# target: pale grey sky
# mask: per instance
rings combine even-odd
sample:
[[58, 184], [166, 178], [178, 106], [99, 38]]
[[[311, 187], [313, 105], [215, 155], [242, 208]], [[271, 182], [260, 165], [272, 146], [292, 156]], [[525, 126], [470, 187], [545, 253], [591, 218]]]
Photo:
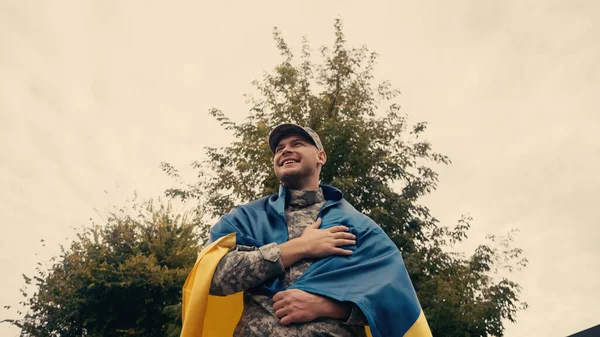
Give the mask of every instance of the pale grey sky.
[[[0, 5], [0, 193], [0, 217], [4, 234], [0, 238], [0, 273], [3, 277], [0, 305], [15, 305], [20, 299], [21, 273], [31, 274], [38, 261], [47, 261], [73, 234], [72, 227], [86, 224], [89, 218], [100, 219], [138, 190], [142, 197], [159, 196], [171, 183], [157, 167], [164, 160], [181, 167], [200, 157], [202, 146], [227, 144], [231, 139], [206, 112], [215, 105], [238, 121], [249, 111], [242, 94], [252, 92], [251, 82], [280, 61], [271, 36], [272, 26], [279, 26], [291, 46], [297, 50], [302, 35], [307, 35], [315, 50], [333, 40], [333, 19], [342, 17], [349, 45], [365, 45], [382, 55], [377, 70], [378, 80], [389, 80], [403, 92], [399, 102], [412, 121], [429, 121], [427, 136], [436, 149], [450, 156], [455, 164], [440, 169], [441, 181], [438, 191], [424, 200], [443, 224], [451, 225], [465, 212], [475, 217], [466, 250], [472, 249], [487, 234], [505, 234], [511, 227], [521, 230], [516, 241], [531, 262], [528, 268], [512, 277], [524, 287], [523, 297], [531, 307], [518, 315], [518, 324], [507, 324], [507, 336], [564, 336], [600, 323], [600, 232], [594, 211], [600, 180], [599, 102], [596, 96], [600, 89], [600, 1], [434, 1], [412, 2], [384, 1], [306, 1], [293, 5], [276, 1], [227, 1], [205, 5], [198, 1], [47, 1], [1, 0]], [[0, 324], [1, 336], [17, 336], [17, 330]]]

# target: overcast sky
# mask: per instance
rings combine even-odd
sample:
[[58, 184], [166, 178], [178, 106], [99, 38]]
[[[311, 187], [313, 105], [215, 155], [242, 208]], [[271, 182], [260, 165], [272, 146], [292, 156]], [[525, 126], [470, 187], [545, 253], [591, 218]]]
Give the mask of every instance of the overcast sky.
[[[440, 188], [424, 201], [443, 224], [452, 225], [465, 212], [475, 217], [466, 250], [483, 241], [485, 234], [504, 234], [514, 227], [521, 230], [515, 241], [530, 261], [529, 267], [511, 277], [524, 287], [523, 298], [531, 307], [518, 315], [517, 324], [507, 324], [506, 336], [565, 336], [600, 323], [600, 233], [596, 207], [600, 185], [600, 115], [597, 95], [600, 90], [600, 1], [532, 1], [302, 1], [293, 6], [279, 1], [225, 1], [204, 5], [202, 1], [95, 0], [51, 1], [0, 0], [0, 217], [3, 234], [0, 238], [0, 305], [15, 305], [20, 299], [21, 273], [31, 274], [38, 261], [46, 261], [74, 236], [72, 228], [87, 224], [89, 218], [100, 219], [137, 191], [143, 197], [158, 197], [172, 183], [157, 167], [162, 160], [182, 168], [201, 156], [203, 146], [228, 144], [232, 139], [206, 112], [216, 106], [239, 122], [249, 111], [242, 95], [253, 91], [250, 82], [281, 61], [270, 34], [277, 25], [296, 52], [304, 34], [315, 49], [333, 41], [333, 20], [342, 17], [349, 45], [366, 45], [381, 55], [376, 79], [389, 81], [402, 92], [399, 102], [412, 122], [427, 121], [430, 126], [426, 136], [437, 150], [450, 156], [454, 164], [440, 169]], [[0, 324], [1, 336], [18, 336], [18, 330]], [[14, 317], [14, 311], [0, 311], [0, 318]]]

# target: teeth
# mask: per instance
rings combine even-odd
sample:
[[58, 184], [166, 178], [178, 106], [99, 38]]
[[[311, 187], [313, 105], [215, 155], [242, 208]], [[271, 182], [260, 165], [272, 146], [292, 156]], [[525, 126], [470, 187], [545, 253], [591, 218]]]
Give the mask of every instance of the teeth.
[[284, 162], [283, 165], [285, 165], [289, 163], [293, 163], [296, 161], [292, 160], [288, 160]]

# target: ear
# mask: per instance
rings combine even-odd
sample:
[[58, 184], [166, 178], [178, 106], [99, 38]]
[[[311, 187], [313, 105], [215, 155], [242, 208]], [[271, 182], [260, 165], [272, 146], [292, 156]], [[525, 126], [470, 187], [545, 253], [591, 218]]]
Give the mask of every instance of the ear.
[[326, 163], [327, 159], [327, 155], [326, 154], [324, 151], [319, 151], [318, 155], [318, 159], [317, 163], [322, 165], [320, 166], [322, 166]]

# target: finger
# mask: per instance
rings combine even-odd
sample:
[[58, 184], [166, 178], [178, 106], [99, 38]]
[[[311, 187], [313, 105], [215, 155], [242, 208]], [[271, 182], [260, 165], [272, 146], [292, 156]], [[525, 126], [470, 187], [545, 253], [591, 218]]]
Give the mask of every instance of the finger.
[[284, 307], [286, 302], [287, 301], [281, 300], [278, 301], [273, 304], [273, 309], [276, 311]]
[[356, 238], [357, 237], [353, 234], [346, 232], [336, 232], [338, 233], [333, 233], [333, 238], [336, 239], [340, 239], [355, 240]]
[[275, 311], [275, 316], [280, 319], [290, 314], [291, 309], [290, 311], [289, 307], [283, 307], [285, 308], [281, 308]]
[[318, 218], [315, 222], [308, 226], [308, 227], [312, 228], [317, 229], [321, 226], [322, 220], [321, 218]]
[[339, 248], [335, 248], [332, 253], [334, 255], [338, 255], [347, 256], [352, 255], [353, 252], [351, 250]]
[[307, 320], [303, 320], [303, 315], [300, 314], [296, 312], [291, 312], [284, 316], [280, 319], [280, 323], [283, 325], [288, 325], [294, 323], [299, 323]]
[[332, 233], [342, 232], [346, 232], [349, 231], [349, 228], [345, 226], [341, 225], [337, 225], [339, 226], [334, 226], [329, 228], [328, 230]]
[[357, 242], [353, 240], [339, 239], [335, 241], [335, 245], [336, 247], [349, 246], [357, 244], [355, 243]]
[[285, 326], [286, 325], [290, 325], [288, 324], [294, 323], [294, 319], [293, 315], [287, 315], [280, 319], [280, 323]]
[[282, 300], [285, 296], [286, 294], [285, 292], [287, 291], [279, 291], [281, 292], [277, 292], [273, 297], [272, 300], [275, 302]]

